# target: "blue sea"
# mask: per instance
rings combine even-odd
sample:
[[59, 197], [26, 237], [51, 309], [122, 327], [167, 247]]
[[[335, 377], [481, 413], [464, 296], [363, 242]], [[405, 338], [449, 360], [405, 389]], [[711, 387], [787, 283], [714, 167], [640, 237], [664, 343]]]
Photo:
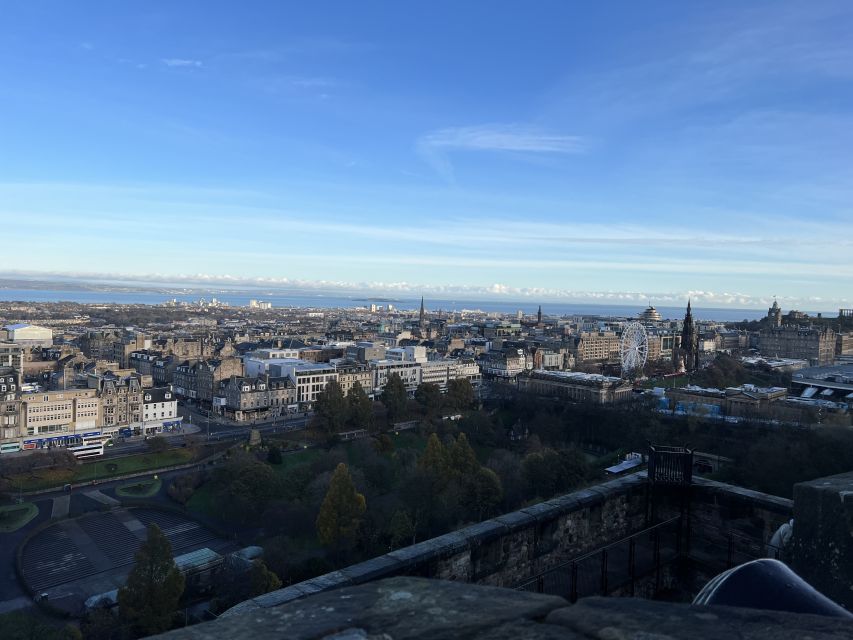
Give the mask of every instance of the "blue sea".
[[[272, 292], [197, 292], [180, 294], [146, 291], [105, 291], [26, 289], [0, 289], [0, 301], [56, 302], [61, 301], [100, 304], [158, 304], [174, 299], [191, 303], [202, 297], [209, 300], [214, 297], [233, 306], [247, 306], [250, 299], [269, 301], [276, 307], [323, 308], [347, 308], [368, 306], [373, 302], [379, 305], [393, 304], [397, 309], [416, 309], [420, 303], [420, 298], [374, 298], [364, 295], [341, 296], [335, 295], [284, 294]], [[514, 313], [520, 309], [526, 314], [536, 314], [539, 301], [427, 299], [426, 305], [429, 310], [459, 311], [466, 310], [480, 310], [486, 312]], [[566, 301], [546, 301], [541, 302], [544, 315], [558, 316], [573, 315], [612, 317], [631, 317], [640, 313], [646, 305], [604, 305]], [[765, 309], [708, 308], [694, 307], [694, 315], [699, 319], [715, 321], [736, 321], [758, 319], [766, 315]], [[656, 307], [664, 318], [682, 318], [685, 311], [683, 307]]]

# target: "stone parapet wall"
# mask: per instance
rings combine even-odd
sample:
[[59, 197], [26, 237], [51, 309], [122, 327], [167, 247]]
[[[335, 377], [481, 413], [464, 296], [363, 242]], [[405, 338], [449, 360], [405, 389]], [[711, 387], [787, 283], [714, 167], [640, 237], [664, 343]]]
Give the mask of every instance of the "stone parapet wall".
[[720, 638], [737, 638], [741, 640], [785, 640], [792, 639], [831, 640], [851, 637], [850, 620], [769, 610], [665, 603], [633, 598], [587, 598], [570, 607], [564, 598], [454, 582], [400, 577], [316, 595], [274, 608], [224, 617], [214, 621], [177, 630], [155, 637], [167, 640], [191, 640], [285, 638], [292, 640], [405, 640], [582, 640], [603, 639], [716, 640]]
[[[644, 527], [646, 510], [646, 473], [638, 472], [463, 528], [244, 602], [229, 610], [225, 615], [256, 608], [275, 606], [318, 592], [394, 576], [418, 576], [496, 586], [512, 587], [559, 564], [626, 536]], [[738, 516], [732, 525], [754, 548], [761, 548], [778, 525], [791, 517], [791, 501], [710, 481], [700, 480], [692, 487], [691, 500], [697, 518], [710, 524], [729, 524], [726, 518]], [[677, 513], [677, 509], [670, 505], [661, 512]], [[697, 526], [692, 535], [700, 537], [704, 533]]]

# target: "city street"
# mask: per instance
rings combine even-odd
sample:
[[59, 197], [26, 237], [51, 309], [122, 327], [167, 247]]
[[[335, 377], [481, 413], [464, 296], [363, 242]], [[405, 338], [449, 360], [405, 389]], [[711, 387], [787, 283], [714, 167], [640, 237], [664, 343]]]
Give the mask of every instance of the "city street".
[[[199, 411], [194, 407], [184, 406], [179, 408], [179, 413], [184, 419], [182, 432], [162, 433], [172, 448], [183, 447], [188, 436], [196, 437], [214, 442], [247, 439], [251, 430], [255, 429], [263, 434], [281, 434], [305, 429], [312, 416], [301, 414], [294, 416], [272, 418], [255, 422], [238, 423], [212, 414], [209, 419], [206, 411]], [[143, 436], [134, 436], [126, 439], [117, 438], [114, 446], [105, 448], [105, 457], [111, 457], [146, 451], [148, 446]]]

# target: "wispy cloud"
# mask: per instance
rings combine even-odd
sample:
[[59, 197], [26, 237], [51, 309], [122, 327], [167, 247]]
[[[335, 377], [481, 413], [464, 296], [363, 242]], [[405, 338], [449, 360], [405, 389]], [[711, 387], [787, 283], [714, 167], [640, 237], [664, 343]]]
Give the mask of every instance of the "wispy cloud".
[[488, 124], [486, 125], [444, 128], [434, 131], [423, 136], [418, 140], [417, 147], [420, 154], [445, 178], [452, 179], [452, 166], [448, 157], [448, 152], [457, 151], [480, 151], [561, 154], [577, 154], [587, 150], [583, 137], [551, 133], [534, 127], [512, 124]]
[[[478, 284], [447, 284], [410, 282], [405, 280], [379, 281], [314, 280], [283, 277], [249, 277], [225, 274], [195, 273], [169, 275], [156, 273], [144, 274], [2, 270], [0, 278], [37, 281], [75, 281], [88, 283], [119, 284], [153, 287], [175, 293], [176, 288], [182, 291], [220, 291], [227, 297], [226, 291], [261, 290], [268, 294], [302, 291], [307, 293], [341, 295], [377, 293], [399, 295], [424, 295], [445, 300], [564, 301], [618, 305], [637, 305], [638, 312], [650, 301], [659, 306], [681, 306], [689, 297], [695, 305], [709, 307], [764, 308], [772, 304], [774, 298], [733, 291], [689, 290], [680, 291], [640, 290], [589, 290], [547, 287], [519, 287], [502, 283]], [[798, 308], [806, 310], [834, 310], [841, 304], [850, 304], [846, 298], [829, 299], [815, 296], [788, 296], [777, 298], [784, 308]]]
[[168, 67], [202, 67], [203, 65], [202, 61], [193, 59], [179, 58], [165, 58], [160, 61]]

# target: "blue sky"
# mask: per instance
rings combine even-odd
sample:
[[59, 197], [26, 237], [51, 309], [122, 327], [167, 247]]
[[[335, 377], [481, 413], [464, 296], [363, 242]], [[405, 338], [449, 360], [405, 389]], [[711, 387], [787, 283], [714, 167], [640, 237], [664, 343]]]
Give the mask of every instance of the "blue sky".
[[121, 2], [27, 2], [4, 2], [0, 24], [0, 271], [6, 274], [106, 275], [139, 281], [264, 283], [291, 287], [615, 302], [652, 299], [664, 304], [692, 296], [710, 305], [764, 306], [776, 295], [788, 306], [832, 310], [853, 300], [853, 5], [848, 2], [417, 2]]

